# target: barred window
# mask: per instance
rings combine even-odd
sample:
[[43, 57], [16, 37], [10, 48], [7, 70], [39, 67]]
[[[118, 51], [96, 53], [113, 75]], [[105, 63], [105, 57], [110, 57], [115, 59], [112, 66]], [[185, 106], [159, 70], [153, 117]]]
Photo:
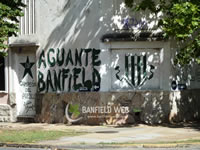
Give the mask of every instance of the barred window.
[[19, 27], [20, 25], [20, 30], [19, 35], [29, 35], [34, 34], [36, 33], [35, 22], [35, 0], [23, 0], [23, 3], [27, 6], [23, 9], [24, 15], [23, 17], [20, 17], [20, 22]]

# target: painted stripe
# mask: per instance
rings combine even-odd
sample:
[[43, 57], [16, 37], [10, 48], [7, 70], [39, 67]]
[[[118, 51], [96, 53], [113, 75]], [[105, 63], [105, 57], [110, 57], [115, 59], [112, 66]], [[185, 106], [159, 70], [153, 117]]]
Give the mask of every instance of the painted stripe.
[[147, 59], [146, 53], [143, 57], [143, 71], [144, 79], [147, 75], [146, 69], [147, 67], [147, 61], [146, 63]]
[[128, 59], [129, 56], [125, 55], [125, 75], [128, 79], [129, 70]]
[[141, 81], [141, 63], [140, 65], [141, 61], [140, 63], [141, 60], [141, 56], [137, 56], [137, 75], [138, 73], [137, 77], [138, 79], [137, 86], [139, 86]]
[[131, 81], [134, 86], [135, 86], [135, 58], [134, 57], [136, 56], [131, 56]]

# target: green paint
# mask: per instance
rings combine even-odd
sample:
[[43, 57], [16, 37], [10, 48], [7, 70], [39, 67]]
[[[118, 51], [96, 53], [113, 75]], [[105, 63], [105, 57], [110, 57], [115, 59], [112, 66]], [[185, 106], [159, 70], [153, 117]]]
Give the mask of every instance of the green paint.
[[101, 62], [102, 61], [97, 59], [99, 59], [99, 55], [101, 51], [99, 50], [93, 49], [92, 58], [92, 65], [95, 66], [100, 66]]
[[135, 56], [131, 56], [131, 65], [132, 63], [131, 68], [131, 76], [132, 84], [135, 85], [135, 64], [134, 66], [135, 62]]
[[43, 77], [44, 79], [44, 76], [42, 72], [38, 71], [38, 91], [40, 92], [45, 90], [45, 83]]
[[[130, 54], [125, 54], [125, 76], [127, 77], [121, 77], [121, 79], [119, 75], [120, 71], [120, 67], [118, 66], [114, 69], [118, 72], [116, 72], [116, 76], [117, 80], [124, 81], [131, 87], [134, 88], [141, 87], [146, 81], [151, 79], [153, 77], [154, 73], [153, 70], [156, 68], [152, 65], [150, 65], [150, 72], [151, 74], [147, 76], [147, 56], [145, 55], [138, 56], [137, 54], [131, 56]], [[131, 66], [131, 79], [129, 76], [129, 69]], [[129, 58], [131, 59], [129, 63]], [[136, 73], [137, 70], [137, 75]], [[137, 80], [136, 78], [137, 76]]]
[[125, 73], [126, 77], [128, 77], [129, 71], [128, 59], [129, 55], [125, 55]]
[[46, 92], [50, 91], [49, 90], [49, 86], [52, 90], [52, 91], [56, 91], [55, 90], [53, 86], [51, 75], [51, 74], [50, 70], [48, 70], [46, 84]]
[[138, 108], [133, 108], [133, 112], [136, 113], [143, 111], [142, 110]]
[[86, 60], [85, 58], [85, 65], [87, 68], [88, 64], [89, 61], [88, 58], [89, 53], [93, 50], [91, 49], [85, 49], [86, 58], [85, 56]]
[[[142, 56], [137, 56], [137, 70], [138, 76], [137, 74], [138, 81], [137, 85], [140, 85], [141, 81], [141, 63], [140, 59], [141, 61], [140, 57]], [[146, 63], [146, 62], [145, 61], [145, 63]]]
[[147, 66], [147, 63], [145, 63], [147, 60], [146, 56], [147, 57], [145, 54], [143, 57], [143, 74], [145, 78], [147, 74], [146, 70]]
[[85, 81], [85, 68], [83, 68], [82, 73], [82, 82], [84, 86], [85, 87], [89, 90], [87, 91], [91, 91], [92, 85], [92, 81], [90, 80]]
[[72, 91], [71, 90], [71, 85], [72, 79], [72, 75], [70, 74], [68, 86], [68, 92]]
[[82, 66], [82, 60], [81, 57], [82, 59], [83, 49], [81, 49], [79, 53], [77, 48], [75, 51], [75, 66], [77, 66], [79, 62], [79, 66]]
[[153, 73], [154, 75], [153, 70], [156, 68], [152, 65], [150, 65], [150, 73], [151, 73], [149, 77], [148, 78], [148, 79], [152, 79], [153, 77]]
[[[79, 49], [81, 50], [76, 49], [73, 51], [70, 49], [66, 52], [64, 48], [61, 49], [57, 48], [57, 53], [52, 47], [47, 53], [47, 62], [49, 67], [47, 71], [47, 75], [46, 79], [44, 79], [44, 75], [41, 73], [38, 74], [38, 87], [40, 92], [46, 91], [47, 92], [52, 90], [53, 91], [78, 91], [82, 88], [86, 88], [88, 92], [93, 90], [97, 92], [100, 88], [101, 78], [99, 73], [95, 66], [100, 66], [101, 62], [99, 59], [100, 50], [92, 49]], [[39, 63], [38, 68], [40, 68], [42, 64], [46, 67], [45, 56], [44, 50], [40, 55]], [[90, 71], [86, 71], [86, 67], [88, 66], [90, 65], [92, 69]], [[93, 79], [86, 79], [86, 75], [91, 78]], [[60, 67], [57, 69], [51, 67], [53, 67]], [[80, 68], [76, 67], [79, 66]], [[80, 83], [77, 82], [79, 81]]]
[[[54, 70], [53, 69], [54, 73], [54, 83], [55, 91], [59, 90], [60, 92], [61, 90], [61, 86], [60, 82], [61, 74], [62, 72], [60, 68], [58, 73]], [[58, 74], [58, 75], [57, 76], [57, 74]]]
[[68, 69], [62, 69], [62, 89], [64, 92], [65, 88], [65, 80], [68, 78], [70, 70]]
[[81, 86], [82, 88], [82, 84], [78, 83], [77, 85], [77, 80], [79, 76], [80, 72], [81, 74], [81, 69], [79, 68], [74, 68], [73, 71], [73, 77], [74, 83], [73, 87], [76, 92], [79, 88], [80, 89]]
[[71, 49], [69, 49], [66, 60], [66, 62], [65, 66], [68, 66], [69, 62], [70, 62], [73, 67], [73, 61]]
[[118, 66], [116, 66], [115, 69], [117, 71], [116, 76], [117, 79], [121, 81], [122, 81], [122, 78], [121, 80], [119, 75], [120, 71], [120, 67]]
[[60, 58], [60, 50], [58, 47], [57, 52], [57, 59], [56, 57], [58, 66], [62, 66], [64, 63], [65, 52], [64, 48], [61, 49], [62, 53], [61, 51], [61, 61]]
[[52, 47], [51, 50], [50, 48], [47, 54], [48, 63], [50, 67], [54, 67], [56, 63], [56, 61], [54, 57], [53, 57], [50, 59], [51, 52], [54, 56], [55, 51]]
[[99, 91], [100, 87], [101, 79], [99, 72], [94, 68], [93, 69], [93, 74], [92, 72], [93, 76], [93, 85], [94, 91]]
[[44, 68], [46, 68], [45, 55], [44, 51], [43, 49], [39, 57], [38, 68], [42, 67], [41, 66], [42, 63], [44, 66]]
[[28, 73], [31, 77], [32, 79], [33, 77], [31, 69], [35, 63], [31, 63], [29, 60], [29, 59], [28, 55], [25, 63], [20, 63], [24, 68], [24, 72], [23, 79]]

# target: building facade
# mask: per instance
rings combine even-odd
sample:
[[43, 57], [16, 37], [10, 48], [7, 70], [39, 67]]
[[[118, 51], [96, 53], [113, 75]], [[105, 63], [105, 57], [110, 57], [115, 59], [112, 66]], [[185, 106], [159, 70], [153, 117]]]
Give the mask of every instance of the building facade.
[[1, 59], [2, 65], [0, 69], [1, 76], [0, 111], [0, 121], [16, 121], [22, 119], [32, 119], [37, 122], [57, 123], [60, 122], [78, 122], [86, 124], [120, 124], [142, 122], [152, 124], [167, 122], [177, 122], [195, 120], [199, 119], [199, 102], [198, 102], [200, 82], [200, 67], [195, 64], [191, 64], [181, 69], [172, 63], [178, 47], [175, 41], [171, 40], [165, 40], [162, 36], [162, 31], [155, 26], [160, 15], [156, 16], [151, 15], [147, 12], [143, 14], [131, 12], [125, 6], [123, 0], [84, 0], [80, 1], [76, 0], [39, 0], [23, 0], [27, 6], [24, 10], [24, 16], [20, 18], [20, 31], [17, 37], [13, 37], [9, 39], [8, 57]]

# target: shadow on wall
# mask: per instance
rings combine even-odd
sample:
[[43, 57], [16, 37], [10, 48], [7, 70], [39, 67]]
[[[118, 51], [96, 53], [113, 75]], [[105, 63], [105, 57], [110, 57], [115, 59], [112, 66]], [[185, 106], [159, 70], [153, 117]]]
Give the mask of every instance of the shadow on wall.
[[[63, 19], [60, 24], [57, 25], [53, 30], [48, 37], [47, 41], [48, 41], [44, 49], [46, 50], [52, 47], [57, 48], [54, 46], [58, 46], [58, 48], [64, 47], [65, 48], [71, 48], [75, 46], [78, 48], [86, 48], [90, 47], [91, 44], [96, 41], [99, 42], [98, 37], [97, 39], [98, 34], [101, 30], [101, 28], [99, 24], [99, 20], [98, 13], [99, 7], [98, 3], [93, 0], [76, 1], [68, 0], [65, 4], [63, 8], [60, 12], [60, 16], [63, 16]], [[93, 12], [98, 12], [95, 14], [91, 13]]]
[[87, 48], [91, 47], [93, 48], [99, 46], [100, 39], [102, 35], [108, 32], [115, 31], [119, 31], [121, 32], [126, 31], [130, 32], [148, 30], [152, 31], [157, 29], [157, 19], [161, 16], [156, 16], [148, 12], [142, 13], [144, 12], [138, 12], [136, 13], [129, 10], [125, 5], [123, 1], [121, 1], [114, 3], [110, 6], [105, 6], [107, 3], [102, 0], [98, 1], [93, 0], [89, 0], [77, 1], [67, 0], [62, 9], [56, 17], [51, 19], [53, 25], [56, 20], [56, 18], [60, 17], [62, 21], [52, 30], [50, 34], [46, 40], [47, 42], [44, 48], [44, 50], [51, 48], [61, 47], [68, 48]]
[[114, 3], [116, 3], [115, 9], [116, 7], [116, 9], [112, 18], [112, 27], [116, 29], [116, 31], [127, 31], [136, 32], [147, 31], [154, 31], [158, 30], [157, 23], [158, 25], [158, 20], [162, 15], [163, 14], [158, 14], [156, 15], [152, 13], [148, 10], [136, 12], [129, 8], [127, 8], [124, 2], [124, 0], [118, 0]]
[[[158, 91], [152, 91], [120, 92], [87, 92], [76, 94], [78, 93], [64, 93], [59, 95], [54, 93], [40, 94], [37, 95], [36, 104], [36, 109], [37, 115], [36, 120], [37, 122], [56, 123], [67, 123], [64, 113], [66, 104], [78, 104], [80, 113], [79, 115], [83, 117], [82, 124], [96, 125], [103, 124], [114, 124], [120, 121], [123, 122], [119, 125], [143, 123], [151, 125], [155, 125], [159, 124], [163, 125], [166, 123], [175, 123], [195, 121], [200, 121], [200, 103], [198, 99], [200, 96], [200, 90], [186, 90], [184, 91], [176, 91], [172, 92], [166, 91], [162, 92]], [[117, 113], [118, 114], [113, 113], [99, 114], [98, 113], [92, 114], [94, 117], [89, 119], [87, 114], [84, 114], [81, 112], [83, 105], [84, 107], [107, 106], [115, 107], [120, 106], [125, 107], [129, 107], [129, 111], [128, 115]], [[121, 117], [122, 119], [116, 120]]]
[[[145, 96], [145, 101], [142, 107], [143, 111], [141, 115], [141, 119], [144, 123], [151, 124], [172, 123], [188, 122], [193, 121], [199, 121], [200, 119], [200, 101], [199, 103], [200, 90], [185, 90], [181, 91], [176, 91], [167, 93], [161, 92], [159, 97], [158, 93], [157, 96], [153, 94], [147, 93]], [[150, 97], [152, 98], [148, 98], [148, 96]]]
[[198, 120], [200, 119], [200, 104], [199, 99], [200, 95], [200, 91], [199, 89], [195, 89], [193, 90], [184, 90], [179, 92], [175, 92], [171, 93], [172, 100], [170, 101], [172, 102], [171, 105], [172, 108], [171, 111], [169, 118], [171, 122], [176, 122], [174, 123], [183, 122], [187, 122], [191, 121]]

